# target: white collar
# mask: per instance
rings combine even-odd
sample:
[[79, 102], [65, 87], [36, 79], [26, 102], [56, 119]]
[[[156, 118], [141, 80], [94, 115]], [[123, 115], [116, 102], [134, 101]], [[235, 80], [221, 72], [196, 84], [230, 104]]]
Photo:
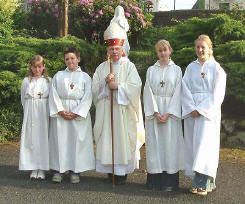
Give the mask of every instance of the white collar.
[[79, 65], [78, 68], [74, 71], [70, 71], [68, 67], [64, 70], [66, 71], [69, 72], [81, 72], [82, 71]]
[[175, 65], [175, 63], [170, 59], [168, 64], [166, 66], [162, 67], [160, 64], [159, 59], [154, 65], [154, 66], [158, 66], [162, 68], [169, 67], [167, 66]]
[[[207, 59], [203, 64], [203, 65], [209, 63], [210, 63], [215, 61], [214, 57], [211, 57]], [[198, 63], [197, 64], [201, 65], [198, 59], [198, 57], [194, 62], [194, 63]]]
[[130, 60], [126, 57], [121, 57], [118, 61], [114, 62], [112, 60], [112, 64], [116, 65], [121, 64], [124, 62], [128, 61]]

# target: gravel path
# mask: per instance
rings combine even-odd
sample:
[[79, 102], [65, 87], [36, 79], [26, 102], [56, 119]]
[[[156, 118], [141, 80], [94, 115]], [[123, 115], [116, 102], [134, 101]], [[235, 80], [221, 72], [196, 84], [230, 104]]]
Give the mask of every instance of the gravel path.
[[71, 204], [75, 203], [108, 204], [112, 203], [129, 204], [167, 203], [176, 204], [192, 204], [207, 203], [228, 204], [245, 203], [245, 193], [242, 191], [245, 190], [245, 150], [222, 149], [220, 162], [216, 184], [217, 184], [217, 190], [205, 196], [199, 196], [188, 193], [188, 189], [191, 185], [191, 181], [181, 173], [180, 180], [180, 191], [173, 193], [167, 193], [159, 191], [153, 191], [147, 190], [145, 185], [146, 179], [145, 168], [144, 147], [142, 150], [143, 157], [140, 169], [135, 171], [133, 174], [128, 176], [128, 183], [123, 186], [116, 186], [114, 189], [110, 184], [106, 183], [105, 175], [99, 174], [94, 171], [90, 171], [83, 173], [79, 184], [70, 184], [68, 176], [61, 184], [54, 184], [50, 181], [52, 174], [48, 173], [46, 181], [37, 181], [29, 180], [29, 172], [18, 172], [18, 165], [19, 147], [18, 143], [12, 143], [8, 144], [0, 144], [0, 204]]

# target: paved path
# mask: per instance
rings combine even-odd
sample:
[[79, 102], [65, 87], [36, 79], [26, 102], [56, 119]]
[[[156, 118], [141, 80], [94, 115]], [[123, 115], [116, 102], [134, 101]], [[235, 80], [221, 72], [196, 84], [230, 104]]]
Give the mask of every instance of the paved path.
[[67, 204], [79, 203], [104, 204], [116, 203], [125, 204], [146, 204], [150, 203], [189, 204], [209, 203], [226, 204], [245, 204], [245, 150], [222, 149], [220, 162], [216, 184], [217, 184], [217, 190], [205, 196], [199, 196], [188, 193], [188, 189], [192, 182], [181, 173], [180, 182], [180, 191], [173, 193], [166, 193], [159, 191], [153, 191], [147, 190], [145, 185], [146, 177], [144, 169], [145, 168], [144, 148], [142, 151], [143, 155], [143, 159], [141, 163], [141, 168], [128, 177], [128, 183], [123, 186], [117, 186], [113, 189], [110, 184], [105, 182], [105, 175], [98, 174], [94, 171], [85, 172], [81, 177], [81, 183], [73, 185], [69, 183], [68, 177], [60, 184], [54, 184], [50, 181], [51, 177], [51, 172], [47, 176], [47, 180], [43, 181], [33, 181], [29, 180], [29, 173], [17, 171], [18, 163], [19, 148], [18, 144], [0, 144], [0, 204]]

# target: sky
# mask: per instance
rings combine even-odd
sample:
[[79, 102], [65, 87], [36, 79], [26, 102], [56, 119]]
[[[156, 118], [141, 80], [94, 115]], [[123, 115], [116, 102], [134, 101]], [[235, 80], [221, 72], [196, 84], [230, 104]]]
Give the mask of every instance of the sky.
[[[176, 0], [176, 10], [183, 9], [191, 9], [197, 0]], [[171, 10], [175, 9], [174, 8], [174, 0], [165, 0], [167, 5], [170, 9]]]

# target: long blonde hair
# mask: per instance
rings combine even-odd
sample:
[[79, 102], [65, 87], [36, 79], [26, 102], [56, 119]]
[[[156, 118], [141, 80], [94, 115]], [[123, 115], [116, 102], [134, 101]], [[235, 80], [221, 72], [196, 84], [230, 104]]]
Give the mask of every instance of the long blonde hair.
[[[38, 62], [42, 64], [44, 67], [45, 65], [45, 63], [43, 57], [39, 55], [37, 55], [32, 58], [31, 59], [29, 64], [30, 64], [29, 70], [27, 74], [25, 76], [29, 78], [30, 80], [31, 81], [33, 77], [33, 73], [31, 69], [31, 67], [35, 65]], [[50, 82], [47, 72], [46, 67], [45, 68], [43, 71], [42, 76], [48, 81], [46, 82]]]
[[209, 57], [213, 57], [213, 44], [209, 36], [204, 34], [200, 35], [199, 35], [197, 39], [194, 41], [196, 46], [197, 41], [202, 41], [206, 42], [209, 48]]
[[164, 46], [167, 46], [171, 52], [171, 54], [173, 50], [169, 42], [169, 41], [162, 39], [163, 40], [159, 40], [155, 45], [155, 47], [156, 51], [162, 48], [164, 48]]

